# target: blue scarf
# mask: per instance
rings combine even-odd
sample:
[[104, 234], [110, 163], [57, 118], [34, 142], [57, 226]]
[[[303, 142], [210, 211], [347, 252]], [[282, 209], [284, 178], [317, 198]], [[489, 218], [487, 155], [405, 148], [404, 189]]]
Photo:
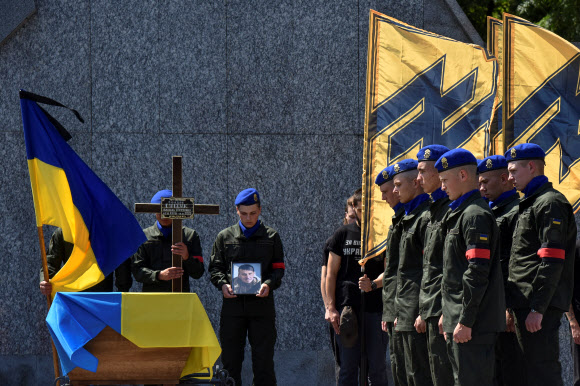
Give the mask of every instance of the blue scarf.
[[404, 204], [405, 210], [405, 214], [408, 215], [416, 208], [422, 203], [428, 200], [429, 199], [429, 195], [424, 193], [417, 196], [409, 202]]
[[400, 201], [395, 207], [393, 207], [394, 212], [397, 213], [400, 209], [404, 207], [404, 203], [403, 205]]
[[448, 195], [440, 188], [438, 188], [438, 189], [431, 193], [430, 195], [432, 199], [433, 202], [435, 202], [442, 198], [446, 197]]
[[243, 233], [246, 238], [250, 238], [258, 229], [259, 228], [261, 223], [259, 219], [256, 224], [251, 228], [246, 228], [242, 223], [240, 219], [239, 224], [239, 225]]
[[539, 187], [548, 182], [548, 178], [544, 175], [534, 177], [526, 186], [522, 191], [525, 195], [526, 198], [532, 195]]
[[169, 237], [172, 233], [172, 226], [167, 227], [163, 227], [157, 220], [157, 226], [159, 230], [160, 230], [164, 237], [165, 238]]
[[490, 208], [492, 208], [498, 205], [504, 200], [507, 198], [513, 196], [511, 195], [517, 194], [515, 187], [514, 189], [507, 191], [503, 193], [494, 201], [489, 201], [488, 205], [489, 205]]
[[475, 189], [471, 191], [467, 193], [466, 193], [457, 199], [453, 201], [449, 204], [449, 207], [452, 209], [450, 210], [454, 210], [458, 207], [466, 200], [471, 196], [476, 193], [480, 194], [478, 189]]

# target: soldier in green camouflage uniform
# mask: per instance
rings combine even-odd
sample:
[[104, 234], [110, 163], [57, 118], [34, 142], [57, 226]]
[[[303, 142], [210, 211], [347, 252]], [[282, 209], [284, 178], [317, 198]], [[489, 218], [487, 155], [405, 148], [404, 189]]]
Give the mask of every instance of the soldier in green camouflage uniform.
[[442, 220], [449, 209], [450, 200], [442, 190], [438, 172], [434, 165], [437, 159], [450, 149], [441, 145], [430, 145], [421, 149], [417, 154], [418, 164], [418, 180], [426, 193], [430, 194], [431, 202], [427, 213], [429, 220], [426, 231], [423, 258], [423, 270], [419, 300], [419, 310], [420, 314], [417, 319], [417, 324], [421, 326], [421, 321], [425, 321], [425, 329], [431, 375], [434, 385], [446, 386], [453, 384], [453, 373], [447, 352], [447, 347], [444, 337], [439, 331], [438, 323], [442, 312], [441, 299], [441, 286], [443, 271], [443, 249], [445, 238], [445, 232]]
[[509, 179], [524, 196], [520, 201], [518, 211], [519, 215], [515, 230], [509, 265], [508, 292], [508, 305], [514, 310], [516, 332], [519, 344], [523, 351], [528, 384], [533, 385], [562, 385], [561, 368], [559, 360], [559, 329], [562, 313], [568, 310], [572, 299], [575, 244], [577, 230], [572, 207], [564, 196], [552, 187], [544, 173], [544, 152], [538, 145], [525, 143], [514, 147], [507, 151], [505, 156], [508, 162]]
[[398, 162], [394, 166], [395, 174], [393, 178], [395, 187], [394, 191], [398, 193], [400, 201], [404, 204], [405, 214], [400, 222], [401, 232], [399, 251], [399, 263], [397, 275], [397, 288], [395, 302], [396, 315], [395, 330], [402, 336], [405, 367], [407, 374], [407, 381], [409, 385], [432, 385], [428, 359], [428, 353], [424, 322], [420, 325], [416, 323], [419, 312], [419, 295], [422, 275], [424, 239], [429, 218], [425, 215], [430, 203], [429, 196], [424, 193], [417, 179], [417, 160], [408, 159]]
[[397, 273], [399, 258], [400, 222], [404, 214], [404, 206], [400, 203], [398, 195], [393, 192], [394, 186], [393, 179], [393, 164], [383, 170], [376, 178], [375, 182], [379, 187], [382, 195], [382, 199], [387, 202], [394, 211], [386, 242], [386, 247], [385, 270], [383, 276], [383, 285], [382, 294], [383, 302], [382, 327], [383, 331], [387, 332], [389, 337], [389, 350], [392, 374], [394, 380], [395, 386], [407, 386], [406, 372], [404, 365], [403, 345], [400, 334], [395, 331], [393, 327], [395, 316], [395, 301], [397, 281]]
[[[478, 162], [479, 188], [481, 195], [486, 199], [495, 216], [499, 231], [500, 258], [504, 285], [504, 289], [507, 285], [508, 270], [511, 246], [518, 212], [519, 195], [513, 185], [508, 179], [507, 161], [502, 155], [492, 155]], [[495, 376], [496, 384], [508, 386], [526, 385], [526, 379], [525, 372], [521, 371], [522, 366], [523, 354], [519, 348], [516, 337], [513, 316], [510, 310], [506, 310], [506, 331], [499, 333], [495, 351], [496, 357]]]
[[449, 358], [452, 365], [455, 385], [493, 385], [494, 349], [497, 333], [505, 330], [505, 298], [499, 258], [499, 232], [492, 212], [477, 190], [476, 159], [469, 151], [462, 149], [454, 149], [442, 155], [436, 163], [443, 189], [452, 201], [450, 208], [443, 221], [447, 232], [444, 245], [444, 257], [442, 291], [442, 315], [440, 323], [446, 339]]

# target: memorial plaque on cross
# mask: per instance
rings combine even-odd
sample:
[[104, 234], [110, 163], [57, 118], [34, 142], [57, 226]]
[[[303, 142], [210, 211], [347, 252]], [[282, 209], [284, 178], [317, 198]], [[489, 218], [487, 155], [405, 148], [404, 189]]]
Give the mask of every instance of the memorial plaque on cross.
[[[188, 218], [193, 219], [195, 214], [219, 214], [219, 205], [206, 205], [194, 204], [194, 198], [186, 198], [182, 197], [183, 193], [182, 174], [182, 156], [173, 156], [172, 183], [172, 188], [173, 196], [170, 198], [163, 198], [161, 204], [143, 203], [135, 203], [135, 213], [160, 213], [162, 218], [168, 218], [172, 219], [172, 244], [174, 245], [182, 241], [182, 220]], [[182, 277], [172, 279], [172, 292], [182, 292]], [[182, 267], [182, 258], [180, 255], [172, 254], [172, 267]]]

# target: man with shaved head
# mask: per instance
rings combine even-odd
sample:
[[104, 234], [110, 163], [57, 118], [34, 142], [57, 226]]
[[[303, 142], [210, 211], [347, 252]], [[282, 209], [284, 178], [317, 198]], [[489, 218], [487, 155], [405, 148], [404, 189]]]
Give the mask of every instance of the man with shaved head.
[[559, 329], [562, 313], [568, 310], [572, 299], [575, 244], [577, 231], [572, 207], [568, 201], [561, 193], [554, 189], [544, 174], [544, 151], [536, 144], [525, 143], [515, 146], [506, 152], [505, 157], [508, 163], [509, 179], [524, 196], [519, 203], [518, 216], [510, 257], [507, 298], [509, 306], [513, 308], [515, 319], [515, 327], [519, 345], [524, 354], [524, 362], [528, 385], [562, 385], [561, 368], [559, 360]]
[[494, 348], [498, 332], [505, 330], [505, 297], [501, 272], [498, 247], [498, 229], [493, 214], [485, 201], [478, 192], [477, 166], [475, 157], [468, 151], [463, 149], [455, 149], [443, 154], [435, 163], [443, 189], [451, 201], [450, 208], [443, 221], [446, 231], [443, 255], [442, 305], [441, 330], [445, 335], [449, 359], [452, 365], [455, 385], [493, 385]]

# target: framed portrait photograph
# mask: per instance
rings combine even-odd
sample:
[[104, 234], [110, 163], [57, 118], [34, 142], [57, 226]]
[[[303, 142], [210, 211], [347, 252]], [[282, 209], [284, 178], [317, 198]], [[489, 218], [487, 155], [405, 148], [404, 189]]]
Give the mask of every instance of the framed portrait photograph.
[[235, 295], [254, 295], [258, 294], [261, 286], [261, 263], [255, 262], [232, 262], [232, 288]]

